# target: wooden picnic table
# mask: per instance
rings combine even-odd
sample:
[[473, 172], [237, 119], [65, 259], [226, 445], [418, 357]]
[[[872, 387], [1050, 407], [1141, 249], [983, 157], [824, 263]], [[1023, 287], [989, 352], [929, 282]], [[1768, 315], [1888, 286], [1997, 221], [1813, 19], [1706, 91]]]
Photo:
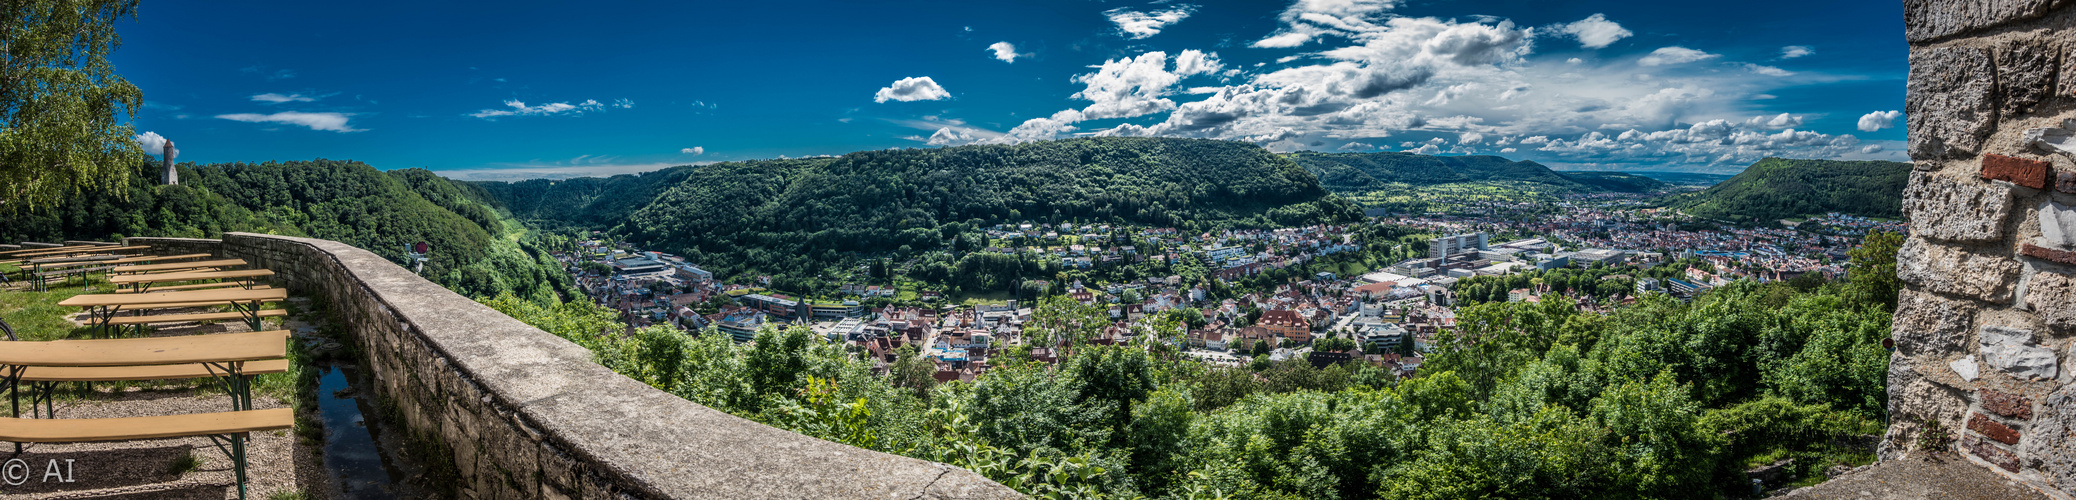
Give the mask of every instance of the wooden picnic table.
[[121, 258], [114, 255], [97, 255], [95, 256], [69, 257], [53, 257], [27, 260], [28, 267], [23, 267], [24, 278], [30, 280], [37, 290], [46, 290], [49, 274], [62, 274], [46, 272], [76, 267], [106, 263]]
[[173, 282], [272, 277], [274, 272], [264, 269], [252, 270], [150, 274], [137, 274], [111, 277], [109, 281], [118, 286], [129, 284], [137, 292], [144, 292], [155, 284]]
[[254, 332], [131, 339], [108, 339], [0, 342], [0, 366], [90, 367], [135, 366], [242, 362], [285, 358], [288, 330]]
[[203, 253], [198, 253], [194, 254], [170, 255], [167, 256], [149, 255], [126, 257], [113, 261], [108, 264], [119, 265], [128, 265], [149, 262], [166, 261], [185, 260], [210, 257], [213, 254]]
[[[252, 410], [250, 374], [246, 369], [247, 362], [263, 363], [286, 358], [288, 330], [249, 333], [110, 340], [70, 340], [39, 342], [0, 342], [0, 372], [10, 396], [14, 418], [0, 419], [0, 439], [16, 442], [16, 454], [20, 455], [22, 443], [46, 443], [111, 441], [193, 436], [207, 436], [232, 462], [240, 499], [247, 494], [247, 442], [250, 432], [292, 428], [294, 417], [291, 409]], [[20, 384], [31, 369], [128, 370], [130, 366], [199, 365], [218, 380], [221, 388], [231, 395], [233, 412], [90, 419], [20, 419]], [[41, 398], [49, 399], [48, 382]]]
[[13, 253], [11, 257], [39, 257], [57, 255], [67, 255], [83, 253], [100, 253], [139, 250], [149, 250], [150, 246], [123, 246], [119, 247], [99, 246], [77, 246], [73, 247], [63, 247], [36, 251]]
[[247, 265], [246, 261], [239, 259], [220, 259], [215, 260], [143, 265], [128, 265], [120, 267], [115, 271], [126, 274], [168, 270], [202, 268], [211, 267], [226, 267]]
[[87, 294], [75, 296], [59, 302], [58, 306], [86, 308], [95, 326], [101, 327], [104, 332], [112, 332], [107, 323], [125, 307], [146, 308], [157, 305], [184, 303], [226, 303], [242, 315], [250, 328], [256, 331], [261, 329], [261, 318], [258, 313], [262, 304], [281, 301], [287, 298], [286, 289], [270, 288], [266, 289], [219, 289], [148, 293], [114, 294]]
[[72, 246], [49, 247], [22, 248], [18, 249], [0, 251], [0, 256], [18, 256], [23, 254], [72, 249], [92, 248], [103, 247], [96, 245], [70, 245]]

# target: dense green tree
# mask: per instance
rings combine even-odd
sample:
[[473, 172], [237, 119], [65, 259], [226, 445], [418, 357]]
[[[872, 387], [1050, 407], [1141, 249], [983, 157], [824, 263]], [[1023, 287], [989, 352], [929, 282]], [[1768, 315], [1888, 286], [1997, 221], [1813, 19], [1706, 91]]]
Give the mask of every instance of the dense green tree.
[[1879, 161], [1804, 160], [1766, 158], [1748, 167], [1737, 175], [1700, 192], [1675, 195], [1659, 201], [1696, 217], [1744, 223], [1771, 225], [1777, 220], [1836, 212], [1865, 217], [1902, 218], [1901, 195], [1911, 169], [1911, 163]]
[[54, 205], [81, 192], [111, 192], [120, 197], [134, 172], [131, 167], [148, 159], [133, 138], [135, 130], [119, 116], [133, 114], [143, 104], [142, 91], [117, 74], [108, 57], [121, 43], [115, 23], [135, 16], [136, 0], [44, 0], [6, 2], [0, 9], [0, 49], [6, 64], [0, 64], [0, 211], [12, 213]]

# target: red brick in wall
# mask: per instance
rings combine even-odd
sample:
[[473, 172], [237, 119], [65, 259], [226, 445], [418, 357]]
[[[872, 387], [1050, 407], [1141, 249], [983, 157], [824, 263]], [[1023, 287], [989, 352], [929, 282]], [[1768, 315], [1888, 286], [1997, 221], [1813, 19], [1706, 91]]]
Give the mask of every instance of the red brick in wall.
[[2010, 394], [1992, 389], [1985, 389], [1980, 392], [1980, 400], [1983, 408], [2003, 417], [2021, 420], [2029, 420], [2032, 415], [2031, 401], [2023, 396]]
[[1978, 414], [1972, 414], [1967, 426], [1971, 430], [1991, 439], [2010, 445], [2016, 445], [2020, 438], [2020, 433], [2011, 427]]
[[1985, 179], [2004, 180], [2014, 184], [2035, 189], [2049, 189], [2050, 180], [2054, 172], [2050, 163], [1995, 154], [1984, 154], [1981, 165], [1981, 177]]

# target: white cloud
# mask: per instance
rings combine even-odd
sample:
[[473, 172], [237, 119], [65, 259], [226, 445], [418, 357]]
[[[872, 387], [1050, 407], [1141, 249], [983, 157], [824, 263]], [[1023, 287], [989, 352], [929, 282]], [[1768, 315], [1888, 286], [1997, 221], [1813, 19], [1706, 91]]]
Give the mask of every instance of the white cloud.
[[349, 114], [330, 112], [309, 113], [305, 112], [286, 111], [270, 114], [243, 113], [216, 115], [216, 118], [243, 122], [260, 123], [278, 123], [302, 126], [321, 131], [350, 132], [364, 131], [364, 129], [355, 129], [348, 124]]
[[879, 89], [874, 95], [874, 102], [883, 103], [889, 100], [906, 102], [944, 99], [950, 97], [949, 93], [935, 82], [930, 76], [904, 78], [895, 82], [890, 86]]
[[1802, 57], [1814, 54], [1813, 48], [1808, 46], [1786, 46], [1781, 48], [1781, 59], [1790, 59]]
[[1746, 63], [1743, 65], [1754, 73], [1769, 76], [1781, 77], [1790, 76], [1795, 73], [1788, 71], [1775, 67]]
[[[1255, 46], [1323, 45], [1275, 64], [1229, 68], [1211, 52], [1145, 52], [1107, 60], [1071, 80], [1084, 86], [1070, 97], [1086, 103], [1025, 121], [1002, 133], [934, 117], [907, 125], [922, 132], [913, 140], [940, 145], [1017, 142], [1075, 136], [1143, 136], [1196, 137], [1253, 142], [1274, 151], [1365, 147], [1449, 154], [1506, 154], [1572, 168], [1670, 167], [1683, 170], [1723, 170], [1771, 156], [1811, 158], [1884, 158], [1896, 156], [1892, 145], [1872, 157], [1858, 137], [1802, 129], [1808, 115], [1774, 111], [1754, 119], [1752, 103], [1789, 84], [1763, 67], [1725, 64], [1702, 67], [1652, 69], [1646, 78], [1632, 64], [1657, 67], [1721, 59], [1719, 55], [1681, 47], [1666, 47], [1644, 57], [1613, 61], [1533, 54], [1536, 35], [1550, 36], [1554, 28], [1529, 28], [1483, 15], [1467, 21], [1391, 15], [1393, 1], [1309, 0], [1294, 3], [1279, 20], [1283, 26]], [[1392, 146], [1377, 141], [1409, 132], [1422, 139]], [[1140, 119], [1093, 127], [1092, 120]]]
[[1556, 29], [1560, 32], [1569, 35], [1577, 39], [1583, 48], [1592, 49], [1603, 48], [1621, 39], [1633, 36], [1632, 32], [1624, 28], [1615, 22], [1607, 20], [1603, 14], [1596, 13], [1586, 19], [1563, 25]]
[[1166, 27], [1186, 19], [1196, 10], [1197, 6], [1188, 4], [1179, 4], [1175, 8], [1145, 12], [1134, 11], [1126, 8], [1111, 9], [1103, 13], [1127, 39], [1144, 39], [1158, 34]]
[[1721, 56], [1702, 51], [1676, 46], [1669, 46], [1657, 49], [1650, 54], [1638, 60], [1638, 64], [1644, 66], [1652, 66], [1680, 64], [1716, 58]]
[[986, 49], [994, 53], [993, 57], [1004, 62], [1013, 63], [1016, 58], [1022, 55], [1016, 52], [1014, 45], [1005, 41], [992, 44]]
[[1761, 116], [1753, 117], [1745, 122], [1746, 126], [1754, 128], [1773, 129], [1784, 129], [1798, 127], [1803, 124], [1803, 118], [1796, 116], [1792, 116], [1787, 113], [1782, 113], [1774, 117]]
[[681, 154], [700, 155], [705, 154], [705, 149], [700, 146], [680, 149]]
[[1860, 117], [1857, 123], [1858, 130], [1866, 132], [1873, 132], [1894, 127], [1894, 121], [1903, 116], [1900, 111], [1892, 110], [1888, 111], [1878, 111], [1869, 113]]
[[251, 96], [251, 101], [271, 103], [296, 102], [313, 102], [320, 98], [316, 96], [306, 96], [298, 93], [285, 95], [277, 93], [264, 93]]
[[163, 152], [163, 148], [168, 140], [162, 136], [152, 131], [146, 131], [134, 137], [133, 140], [138, 143], [142, 150], [148, 154], [157, 155]]
[[924, 141], [931, 146], [945, 146], [969, 144], [977, 140], [975, 135], [965, 130], [948, 127], [942, 127]]
[[1377, 146], [1371, 144], [1360, 142], [1351, 142], [1343, 145], [1338, 148], [1339, 150], [1348, 151], [1365, 151], [1377, 149]]
[[1359, 34], [1377, 31], [1381, 29], [1373, 20], [1381, 14], [1395, 7], [1394, 0], [1298, 0], [1279, 14], [1278, 19], [1283, 26], [1269, 36], [1253, 43], [1252, 48], [1288, 48], [1301, 46], [1327, 36], [1353, 37]]
[[1860, 149], [1862, 154], [1872, 154], [1880, 152], [1885, 148], [1880, 144], [1870, 144]]
[[[467, 115], [472, 117], [488, 119], [512, 116], [545, 116], [562, 114], [577, 115], [587, 112], [605, 110], [608, 105], [589, 99], [578, 103], [558, 102], [534, 106], [530, 106], [516, 99], [503, 102], [509, 109], [486, 109]], [[625, 99], [618, 99], [609, 107], [622, 108], [633, 108], [633, 101]]]

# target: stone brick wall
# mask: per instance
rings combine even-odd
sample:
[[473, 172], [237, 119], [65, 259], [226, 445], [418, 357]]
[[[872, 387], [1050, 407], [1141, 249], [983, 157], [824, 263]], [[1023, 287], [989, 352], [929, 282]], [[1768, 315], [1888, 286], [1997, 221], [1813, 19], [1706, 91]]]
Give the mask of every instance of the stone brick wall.
[[652, 388], [595, 364], [589, 351], [449, 291], [367, 251], [326, 240], [232, 233], [220, 241], [132, 237], [127, 243], [153, 246], [153, 252], [213, 253], [276, 271], [276, 282], [301, 295], [324, 296], [346, 324], [372, 372], [380, 400], [393, 404], [406, 429], [437, 444], [459, 471], [458, 489], [464, 498], [1015, 498], [1015, 492], [963, 469], [828, 442], [728, 415]]
[[2076, 9], [2069, 0], [1904, 0], [1906, 32], [1911, 61], [1906, 104], [1910, 152], [1915, 165], [1904, 200], [1911, 233], [1899, 254], [1898, 271], [1904, 286], [1892, 331], [1897, 344], [1889, 374], [1890, 427], [1881, 449], [1883, 459], [1896, 458], [1915, 445], [1927, 421], [1938, 420], [1960, 452], [1974, 462], [2066, 499], [2076, 493], [2076, 360], [2076, 232], [2076, 88]]

